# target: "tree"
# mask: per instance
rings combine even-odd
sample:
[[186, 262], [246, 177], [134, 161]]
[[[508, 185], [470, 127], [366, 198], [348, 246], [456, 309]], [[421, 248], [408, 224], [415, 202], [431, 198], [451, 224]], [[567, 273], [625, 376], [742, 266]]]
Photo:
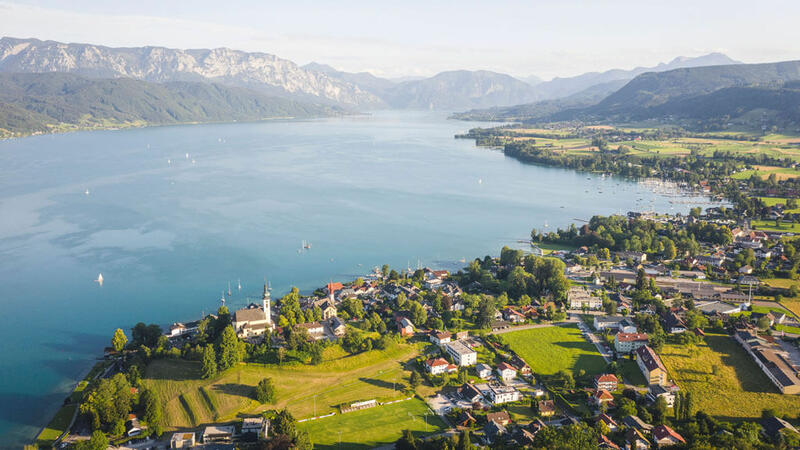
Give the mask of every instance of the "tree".
[[398, 450], [416, 450], [419, 446], [418, 442], [416, 438], [410, 430], [406, 429], [407, 430], [403, 430], [402, 435], [396, 442], [395, 447]]
[[257, 384], [255, 392], [256, 400], [263, 404], [268, 403], [273, 403], [275, 398], [275, 388], [273, 382], [271, 378], [264, 378]]
[[456, 446], [456, 450], [469, 450], [473, 448], [470, 438], [470, 430], [464, 429], [461, 434], [458, 441], [458, 445]]
[[239, 345], [239, 341], [232, 326], [228, 325], [223, 331], [220, 339], [218, 357], [218, 370], [221, 372], [233, 367], [241, 361], [241, 355]]
[[118, 352], [122, 350], [125, 346], [127, 344], [128, 340], [125, 334], [122, 329], [118, 328], [114, 333], [111, 342], [114, 349]]
[[410, 375], [409, 378], [409, 384], [411, 388], [415, 390], [421, 383], [421, 377], [417, 371], [413, 370]]
[[209, 345], [204, 346], [203, 351], [202, 358], [201, 377], [205, 379], [209, 379], [215, 377], [218, 370], [216, 356], [213, 346], [209, 344]]
[[80, 441], [77, 442], [74, 448], [77, 450], [105, 450], [109, 447], [109, 443], [108, 439], [104, 433], [99, 430], [95, 430], [92, 434], [90, 440]]
[[276, 435], [285, 435], [293, 438], [296, 434], [296, 422], [294, 417], [287, 409], [283, 409], [275, 414], [275, 416], [271, 422], [272, 429]]
[[140, 397], [140, 408], [143, 412], [142, 419], [146, 421], [151, 431], [159, 437], [163, 432], [164, 424], [163, 407], [154, 393], [150, 389], [143, 391]]

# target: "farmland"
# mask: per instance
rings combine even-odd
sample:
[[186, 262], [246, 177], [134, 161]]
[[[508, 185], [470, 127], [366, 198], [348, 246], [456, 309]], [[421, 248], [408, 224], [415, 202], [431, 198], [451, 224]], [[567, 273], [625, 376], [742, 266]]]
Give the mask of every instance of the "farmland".
[[788, 414], [793, 417], [800, 409], [800, 397], [780, 394], [747, 353], [729, 336], [721, 334], [709, 334], [706, 338], [706, 342], [695, 346], [665, 345], [660, 354], [671, 376], [684, 391], [692, 392], [696, 403], [696, 408], [720, 419], [729, 420], [758, 419], [764, 409], [773, 408], [781, 415]]
[[501, 336], [510, 346], [531, 368], [534, 373], [538, 374], [549, 375], [561, 370], [576, 372], [582, 369], [588, 374], [595, 374], [600, 373], [606, 368], [606, 363], [593, 345], [588, 342], [583, 338], [579, 329], [574, 325], [564, 325], [509, 332]]
[[[326, 349], [325, 361], [315, 366], [292, 364], [283, 365], [241, 364], [210, 380], [200, 379], [200, 362], [166, 359], [153, 361], [148, 367], [143, 382], [145, 386], [155, 391], [165, 404], [166, 418], [171, 427], [193, 427], [201, 424], [230, 420], [243, 413], [250, 414], [266, 410], [287, 408], [297, 418], [321, 415], [335, 410], [339, 404], [371, 399], [385, 401], [401, 397], [409, 373], [404, 364], [419, 353], [415, 346], [398, 344], [384, 350], [378, 350], [345, 357], [339, 347]], [[276, 403], [272, 405], [260, 405], [253, 398], [254, 386], [264, 377], [271, 377], [276, 387]]]
[[413, 399], [344, 414], [337, 414], [333, 416], [298, 424], [299, 430], [308, 432], [315, 448], [345, 448], [366, 449], [395, 442], [401, 435], [402, 431], [408, 429], [418, 435], [438, 432], [446, 427], [438, 416], [431, 411], [423, 401], [415, 397]]

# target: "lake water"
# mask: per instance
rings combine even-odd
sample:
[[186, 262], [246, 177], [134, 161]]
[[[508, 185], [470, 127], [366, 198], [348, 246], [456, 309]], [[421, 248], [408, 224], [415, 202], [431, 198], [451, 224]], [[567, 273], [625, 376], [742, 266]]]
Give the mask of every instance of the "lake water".
[[[665, 212], [674, 206], [639, 183], [522, 164], [495, 151], [475, 147], [473, 141], [452, 138], [476, 124], [446, 120], [441, 112], [383, 112], [368, 116], [303, 121], [184, 126], [49, 135], [0, 142], [0, 307], [0, 442], [9, 447], [31, 439], [61, 403], [72, 385], [91, 365], [118, 326], [127, 330], [138, 321], [166, 323], [196, 319], [218, 307], [221, 292], [233, 284], [232, 308], [246, 303], [246, 296], [259, 296], [265, 276], [271, 281], [276, 297], [295, 285], [307, 291], [333, 280], [343, 282], [386, 262], [398, 268], [421, 264], [452, 268], [462, 258], [483, 257], [529, 236], [530, 228], [565, 226], [575, 218], [653, 208]], [[313, 243], [310, 251], [298, 252], [304, 239]], [[105, 281], [102, 287], [93, 281], [102, 272]], [[682, 204], [671, 211], [687, 211], [691, 205]]]

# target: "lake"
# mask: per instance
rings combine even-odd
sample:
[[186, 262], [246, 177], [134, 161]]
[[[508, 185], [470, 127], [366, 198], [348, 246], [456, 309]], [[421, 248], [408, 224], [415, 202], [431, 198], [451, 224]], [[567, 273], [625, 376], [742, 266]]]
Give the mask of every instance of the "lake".
[[[477, 124], [447, 120], [444, 113], [391, 111], [364, 116], [314, 120], [162, 127], [38, 136], [0, 142], [0, 300], [4, 313], [0, 318], [0, 442], [11, 447], [30, 440], [49, 419], [75, 382], [102, 353], [116, 327], [127, 330], [138, 321], [161, 323], [192, 320], [217, 309], [222, 292], [232, 285], [231, 309], [247, 304], [247, 296], [259, 297], [265, 277], [271, 281], [275, 298], [295, 285], [305, 292], [330, 281], [347, 281], [386, 262], [399, 269], [420, 264], [455, 269], [459, 260], [499, 253], [500, 247], [528, 238], [531, 228], [564, 226], [576, 219], [631, 210], [688, 211], [692, 204], [673, 205], [641, 183], [519, 163], [497, 151], [476, 147], [473, 141], [452, 138]], [[311, 250], [300, 251], [302, 240], [311, 242]], [[94, 281], [101, 272], [105, 280], [102, 286]]]

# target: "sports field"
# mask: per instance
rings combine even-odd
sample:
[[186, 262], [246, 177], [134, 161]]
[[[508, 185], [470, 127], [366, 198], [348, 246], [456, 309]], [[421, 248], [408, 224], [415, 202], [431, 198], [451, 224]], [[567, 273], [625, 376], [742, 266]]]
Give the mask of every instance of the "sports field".
[[510, 346], [531, 368], [534, 373], [546, 375], [553, 374], [560, 370], [566, 370], [573, 373], [583, 369], [588, 374], [594, 374], [601, 373], [607, 365], [602, 357], [597, 351], [595, 346], [584, 339], [576, 325], [560, 325], [559, 326], [543, 327], [506, 333], [501, 336]]

